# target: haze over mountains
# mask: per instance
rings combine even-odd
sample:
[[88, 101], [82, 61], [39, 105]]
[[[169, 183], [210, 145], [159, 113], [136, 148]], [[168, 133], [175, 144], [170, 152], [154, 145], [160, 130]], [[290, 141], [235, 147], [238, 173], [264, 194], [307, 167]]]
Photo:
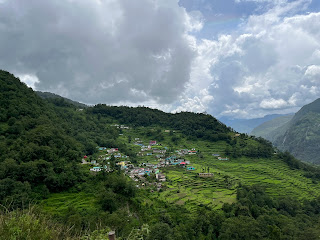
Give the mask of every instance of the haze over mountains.
[[236, 131], [242, 133], [247, 133], [247, 134], [251, 133], [252, 130], [261, 124], [263, 124], [263, 123], [282, 116], [288, 116], [287, 114], [283, 115], [284, 114], [269, 114], [271, 115], [267, 115], [261, 118], [243, 119], [236, 118], [224, 117], [219, 118], [220, 121], [234, 129]]

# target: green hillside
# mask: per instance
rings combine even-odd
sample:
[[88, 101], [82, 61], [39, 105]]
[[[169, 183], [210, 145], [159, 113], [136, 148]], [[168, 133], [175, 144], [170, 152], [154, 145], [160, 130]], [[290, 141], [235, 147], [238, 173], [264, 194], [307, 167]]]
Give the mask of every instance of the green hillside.
[[288, 151], [292, 154], [297, 158], [303, 161], [315, 164], [320, 164], [320, 157], [318, 153], [320, 149], [319, 145], [320, 141], [320, 132], [319, 128], [320, 120], [320, 113], [314, 112], [306, 112], [302, 114], [298, 112], [296, 116], [289, 122], [288, 127], [284, 134], [278, 136], [274, 143], [280, 150], [284, 151]]
[[[26, 236], [34, 236], [38, 239], [106, 239], [109, 230], [116, 230], [117, 239], [169, 239], [228, 239], [320, 239], [320, 210], [320, 170], [297, 160], [288, 153], [276, 153], [270, 142], [263, 139], [236, 133], [210, 115], [185, 112], [171, 114], [148, 108], [117, 107], [100, 104], [79, 111], [78, 107], [62, 98], [46, 99], [41, 98], [29, 88], [8, 72], [0, 71], [0, 205], [0, 239], [22, 239]], [[28, 211], [30, 203], [34, 206], [32, 211]]]
[[277, 137], [285, 132], [287, 128], [287, 123], [292, 119], [294, 115], [284, 115], [286, 116], [281, 116], [266, 122], [253, 129], [251, 133], [250, 134], [255, 136], [264, 138], [272, 142], [274, 142], [274, 141]]

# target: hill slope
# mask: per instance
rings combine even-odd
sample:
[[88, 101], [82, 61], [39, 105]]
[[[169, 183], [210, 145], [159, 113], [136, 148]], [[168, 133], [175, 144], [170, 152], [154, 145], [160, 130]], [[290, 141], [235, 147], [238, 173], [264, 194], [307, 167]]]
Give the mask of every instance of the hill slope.
[[[117, 107], [100, 104], [80, 111], [63, 99], [58, 101], [44, 100], [9, 73], [0, 71], [0, 167], [0, 204], [12, 208], [22, 208], [31, 201], [37, 204], [40, 210], [66, 226], [73, 226], [68, 231], [69, 235], [84, 233], [95, 239], [106, 236], [106, 229], [115, 229], [118, 237], [125, 239], [179, 239], [318, 239], [319, 234], [320, 200], [317, 196], [320, 190], [320, 169], [302, 163], [286, 153], [275, 154], [272, 145], [263, 139], [233, 132], [210, 115], [186, 112], [171, 114], [148, 108]], [[3, 214], [0, 208], [0, 218], [12, 223], [2, 229], [1, 236], [15, 235], [10, 231], [22, 232], [36, 229], [38, 221], [21, 221], [28, 218], [28, 214], [11, 219], [11, 214]], [[165, 175], [166, 181], [156, 180], [158, 171]], [[139, 172], [135, 178], [131, 174], [135, 171]], [[186, 169], [187, 162], [193, 169]], [[91, 170], [102, 169], [97, 172]]]
[[263, 123], [255, 128], [254, 128], [250, 134], [258, 137], [262, 137], [272, 142], [277, 138], [277, 136], [286, 130], [286, 123], [287, 123], [292, 119], [294, 115], [290, 114], [291, 115], [286, 115], [275, 118], [264, 123]]
[[[286, 125], [286, 131], [278, 137], [274, 138], [274, 143], [280, 150], [284, 151], [288, 151], [300, 160], [316, 164], [320, 164], [320, 158], [319, 154], [320, 148], [320, 99], [317, 100], [301, 108], [295, 115]], [[281, 127], [277, 130], [281, 131]]]

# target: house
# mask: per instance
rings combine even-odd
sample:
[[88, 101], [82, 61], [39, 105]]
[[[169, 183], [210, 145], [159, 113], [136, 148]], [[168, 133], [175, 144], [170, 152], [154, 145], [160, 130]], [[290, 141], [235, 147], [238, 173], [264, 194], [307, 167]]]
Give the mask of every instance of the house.
[[196, 154], [198, 152], [194, 150], [189, 150], [188, 153], [189, 155]]
[[213, 173], [198, 173], [198, 176], [201, 177], [205, 178], [212, 177], [213, 177]]
[[150, 145], [152, 146], [157, 144], [157, 142], [155, 141], [150, 141], [149, 144]]
[[110, 155], [111, 154], [118, 151], [118, 148], [112, 148], [107, 151]]
[[180, 166], [186, 166], [186, 162], [180, 162]]
[[163, 182], [166, 181], [166, 178], [164, 174], [162, 173], [158, 173], [156, 174], [156, 178], [159, 182]]
[[166, 153], [166, 150], [154, 149], [153, 148], [153, 153]]
[[90, 169], [91, 170], [89, 171], [98, 172], [102, 171], [101, 167], [94, 167]]
[[144, 153], [139, 152], [138, 154], [137, 152], [137, 156], [142, 156], [140, 157], [144, 156]]
[[188, 166], [187, 169], [188, 171], [192, 171], [196, 169], [195, 168], [191, 166]]
[[164, 130], [164, 132], [169, 133], [170, 133], [170, 130]]
[[124, 166], [129, 162], [126, 161], [120, 161], [122, 162], [118, 162], [117, 165], [119, 165], [123, 167]]
[[217, 157], [221, 156], [219, 155], [221, 154], [215, 154], [217, 153], [213, 154], [212, 155], [212, 156]]
[[82, 159], [82, 164], [88, 164], [88, 162], [84, 159]]
[[218, 160], [225, 161], [229, 160], [229, 158], [225, 157], [226, 158], [218, 157]]

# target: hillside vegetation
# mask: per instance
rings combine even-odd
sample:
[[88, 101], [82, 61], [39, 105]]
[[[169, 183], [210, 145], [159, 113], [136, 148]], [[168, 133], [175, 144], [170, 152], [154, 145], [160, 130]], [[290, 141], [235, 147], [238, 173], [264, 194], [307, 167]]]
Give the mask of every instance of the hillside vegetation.
[[288, 151], [294, 156], [302, 161], [314, 164], [320, 164], [320, 157], [318, 153], [320, 149], [320, 132], [319, 128], [320, 120], [320, 99], [302, 107], [290, 120], [290, 116], [278, 118], [265, 123], [256, 128], [252, 133], [254, 135], [264, 137], [273, 143], [276, 147], [282, 151]]
[[[25, 236], [34, 236], [38, 239], [105, 239], [110, 229], [116, 231], [117, 239], [171, 240], [202, 239], [320, 239], [320, 206], [319, 189], [320, 173], [319, 169], [300, 162], [288, 153], [276, 153], [270, 142], [263, 139], [236, 133], [210, 115], [186, 112], [170, 114], [154, 109], [110, 106], [102, 104], [85, 108], [59, 97], [42, 98], [8, 72], [0, 71], [0, 153], [0, 203], [2, 207], [0, 218], [0, 239], [33, 239]], [[36, 211], [28, 211], [30, 204], [36, 205]], [[134, 170], [143, 174], [133, 174]], [[21, 232], [31, 233], [26, 235]]]

